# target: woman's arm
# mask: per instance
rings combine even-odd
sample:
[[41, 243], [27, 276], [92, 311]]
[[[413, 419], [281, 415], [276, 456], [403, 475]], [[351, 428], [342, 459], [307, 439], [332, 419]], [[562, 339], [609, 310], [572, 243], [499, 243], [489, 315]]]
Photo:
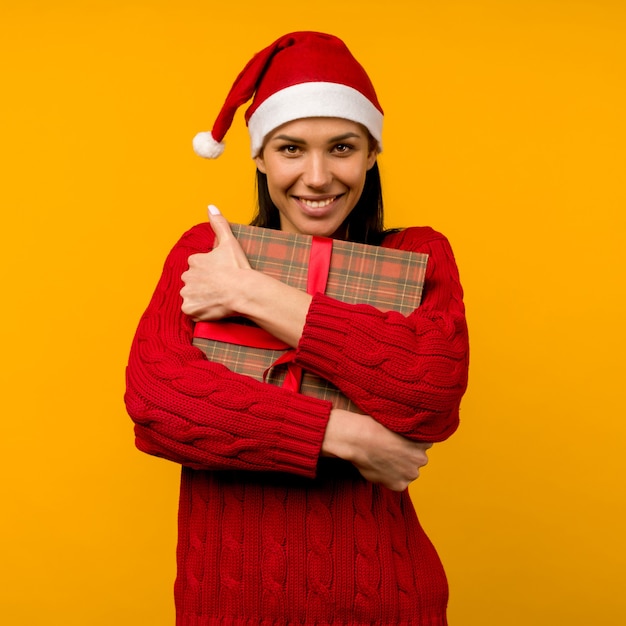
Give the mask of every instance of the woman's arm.
[[211, 248], [213, 241], [211, 229], [205, 224], [194, 228], [181, 238], [168, 257], [154, 295], [138, 326], [128, 361], [126, 401], [128, 411], [135, 422], [136, 444], [142, 451], [200, 469], [242, 469], [258, 471], [280, 471], [314, 477], [331, 408], [330, 403], [287, 391], [232, 372], [222, 365], [208, 362], [200, 350], [192, 345], [193, 323], [181, 310], [181, 275], [186, 269], [189, 255]]
[[361, 410], [398, 434], [423, 441], [440, 441], [448, 437], [458, 426], [460, 400], [467, 386], [469, 348], [462, 289], [452, 251], [445, 237], [429, 228], [411, 228], [388, 237], [384, 245], [395, 248], [427, 253], [429, 257], [421, 306], [407, 317], [394, 312], [383, 313], [368, 305], [349, 305], [320, 294], [313, 298], [296, 355], [296, 363], [330, 380], [358, 405]]

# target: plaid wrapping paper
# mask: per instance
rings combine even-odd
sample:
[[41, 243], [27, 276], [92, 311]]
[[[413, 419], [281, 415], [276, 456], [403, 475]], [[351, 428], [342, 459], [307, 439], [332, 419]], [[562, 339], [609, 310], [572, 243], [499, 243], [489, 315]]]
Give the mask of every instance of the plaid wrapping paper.
[[[367, 303], [383, 311], [393, 310], [408, 316], [420, 302], [428, 255], [334, 240], [326, 291], [327, 295], [347, 303]], [[305, 235], [296, 235], [269, 229], [233, 224], [232, 229], [253, 268], [306, 292], [310, 250], [313, 238]], [[193, 344], [204, 352], [210, 361], [221, 363], [237, 373], [247, 375], [261, 381], [266, 371], [270, 368], [265, 382], [281, 385], [285, 376], [286, 366], [270, 367], [285, 351], [243, 346], [194, 336]], [[332, 384], [314, 374], [304, 371], [300, 391], [304, 394], [331, 401], [335, 407], [358, 411], [357, 407]], [[241, 324], [252, 324], [246, 320], [238, 319]]]

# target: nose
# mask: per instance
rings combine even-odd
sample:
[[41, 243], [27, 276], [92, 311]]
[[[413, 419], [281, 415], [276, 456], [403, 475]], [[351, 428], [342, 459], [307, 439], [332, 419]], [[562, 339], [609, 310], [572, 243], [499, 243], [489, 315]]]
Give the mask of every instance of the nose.
[[302, 177], [304, 184], [310, 188], [318, 190], [322, 190], [328, 187], [332, 181], [332, 175], [328, 161], [324, 154], [315, 153], [311, 153], [306, 160], [305, 166]]

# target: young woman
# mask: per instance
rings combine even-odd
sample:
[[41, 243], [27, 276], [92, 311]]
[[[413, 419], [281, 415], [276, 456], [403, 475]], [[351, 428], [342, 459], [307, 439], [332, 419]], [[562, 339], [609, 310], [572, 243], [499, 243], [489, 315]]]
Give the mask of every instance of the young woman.
[[[409, 316], [381, 312], [368, 305], [345, 304], [320, 293], [310, 296], [251, 268], [225, 218], [210, 206], [210, 224], [197, 225], [184, 235], [168, 256], [158, 287], [138, 328], [128, 362], [126, 403], [135, 424], [137, 447], [183, 465], [179, 514], [178, 574], [175, 587], [177, 624], [186, 626], [317, 625], [445, 625], [448, 590], [441, 562], [419, 523], [406, 488], [427, 462], [426, 449], [451, 435], [458, 425], [459, 404], [467, 383], [468, 345], [461, 286], [451, 249], [442, 235], [425, 226], [386, 233], [382, 225], [382, 196], [376, 159], [381, 147], [382, 111], [366, 73], [341, 41], [329, 35], [305, 32], [286, 35], [255, 56], [235, 82], [211, 133], [202, 133], [193, 143], [199, 155], [217, 157], [236, 108], [254, 96], [246, 115], [257, 171], [259, 210], [253, 224], [289, 232], [346, 239], [429, 254], [422, 305]], [[354, 401], [362, 413], [340, 410], [323, 401], [250, 379], [209, 361], [192, 344], [194, 322], [220, 319], [232, 315], [245, 316], [294, 348], [296, 364], [329, 380]]]

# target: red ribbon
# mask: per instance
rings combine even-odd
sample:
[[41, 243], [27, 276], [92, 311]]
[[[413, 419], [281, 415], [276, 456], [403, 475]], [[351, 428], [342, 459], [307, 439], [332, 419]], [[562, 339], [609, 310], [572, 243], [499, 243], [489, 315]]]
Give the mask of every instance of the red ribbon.
[[248, 347], [269, 349], [276, 350], [285, 350], [291, 347], [275, 337], [263, 329], [256, 326], [251, 326], [225, 321], [197, 322], [194, 331], [194, 337], [219, 341]]
[[[248, 326], [230, 322], [219, 321], [215, 322], [199, 322], [195, 325], [194, 337], [202, 338], [255, 348], [279, 350], [288, 350], [264, 372], [263, 378], [264, 382], [272, 367], [287, 364], [287, 373], [282, 387], [294, 391], [299, 391], [302, 378], [302, 368], [294, 364], [295, 350], [263, 329], [255, 326]], [[313, 237], [311, 245], [307, 279], [307, 293], [313, 295], [320, 292], [324, 293], [326, 289], [332, 251], [332, 239], [320, 237]]]

